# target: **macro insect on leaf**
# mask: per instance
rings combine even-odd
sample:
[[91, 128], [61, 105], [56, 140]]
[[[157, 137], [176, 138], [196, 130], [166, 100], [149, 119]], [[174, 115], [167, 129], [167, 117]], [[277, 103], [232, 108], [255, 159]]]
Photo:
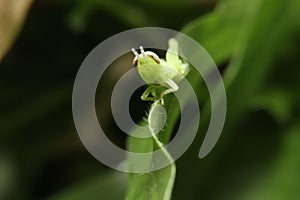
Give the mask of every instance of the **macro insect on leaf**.
[[[141, 45], [140, 48], [140, 55], [135, 49], [131, 49], [135, 56], [133, 60], [133, 65], [137, 66], [138, 72], [141, 77], [148, 85], [148, 87], [142, 95], [140, 99], [147, 101], [160, 101], [163, 106], [165, 101], [163, 99], [164, 95], [177, 91], [179, 89], [178, 85], [179, 81], [185, 77], [189, 71], [189, 66], [180, 59], [178, 55], [178, 43], [176, 39], [172, 38], [168, 42], [169, 47], [166, 54], [166, 59], [160, 59], [157, 54], [151, 51], [145, 51]], [[158, 88], [163, 86], [167, 88], [158, 94]]]

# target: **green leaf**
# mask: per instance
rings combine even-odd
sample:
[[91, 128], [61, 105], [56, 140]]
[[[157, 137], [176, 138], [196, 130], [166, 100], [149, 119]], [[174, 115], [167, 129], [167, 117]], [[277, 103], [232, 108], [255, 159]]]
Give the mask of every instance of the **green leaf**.
[[[155, 134], [164, 127], [163, 126], [162, 122], [165, 122], [166, 117], [166, 113], [163, 112], [163, 107], [156, 102], [151, 106], [148, 117], [149, 130], [151, 131], [152, 137], [148, 138], [140, 138], [130, 137], [128, 138], [127, 149], [131, 152], [152, 152], [152, 151], [156, 145], [163, 152], [166, 157], [172, 164], [162, 169], [155, 171], [150, 170], [151, 171], [147, 173], [139, 174], [129, 173], [129, 181], [127, 193], [126, 198], [128, 200], [168, 200], [171, 198], [172, 190], [175, 179], [176, 168], [173, 159], [164, 147]], [[132, 170], [137, 165], [146, 165], [148, 164], [149, 169], [156, 163], [152, 163], [152, 159], [147, 160], [139, 161], [133, 159], [129, 156], [127, 160], [128, 167]], [[135, 129], [131, 132], [137, 131], [139, 129]]]

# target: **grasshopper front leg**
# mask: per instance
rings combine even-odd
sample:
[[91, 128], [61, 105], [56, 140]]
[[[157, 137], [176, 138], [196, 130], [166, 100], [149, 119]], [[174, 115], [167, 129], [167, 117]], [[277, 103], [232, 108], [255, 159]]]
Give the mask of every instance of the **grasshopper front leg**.
[[149, 97], [149, 94], [153, 92], [153, 87], [149, 85], [148, 87], [143, 93], [141, 97], [142, 100], [145, 101], [153, 101], [154, 102], [156, 100], [155, 97]]

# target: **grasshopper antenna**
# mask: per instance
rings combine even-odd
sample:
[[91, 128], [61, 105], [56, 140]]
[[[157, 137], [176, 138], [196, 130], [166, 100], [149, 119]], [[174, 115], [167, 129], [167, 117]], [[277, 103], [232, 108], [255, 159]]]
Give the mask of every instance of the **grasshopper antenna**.
[[131, 50], [134, 54], [135, 56], [139, 56], [138, 52], [133, 48]]
[[146, 56], [146, 55], [142, 46], [140, 46], [140, 50], [142, 55], [145, 56]]

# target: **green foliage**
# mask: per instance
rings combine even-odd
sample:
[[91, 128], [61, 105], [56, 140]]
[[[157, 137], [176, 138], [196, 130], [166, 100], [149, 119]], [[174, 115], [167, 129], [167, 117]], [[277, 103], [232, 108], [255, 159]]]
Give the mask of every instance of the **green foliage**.
[[[230, 105], [228, 105], [229, 111], [227, 118], [228, 123], [225, 127], [223, 134], [227, 134], [227, 141], [223, 140], [223, 147], [230, 143], [233, 127], [239, 122], [239, 118], [244, 115], [250, 105], [249, 99], [258, 92], [258, 90], [264, 83], [270, 69], [272, 63], [272, 59], [277, 52], [277, 48], [282, 44], [281, 38], [283, 38], [292, 31], [296, 24], [293, 20], [295, 16], [295, 5], [288, 5], [283, 1], [279, 2], [265, 1], [253, 1], [248, 3], [248, 5], [242, 5], [242, 1], [224, 1], [216, 11], [194, 22], [183, 29], [187, 34], [193, 37], [200, 42], [203, 41], [203, 45], [215, 60], [219, 64], [230, 58], [231, 59], [225, 73], [224, 80], [227, 87], [228, 97]], [[192, 168], [201, 172], [192, 175], [198, 179], [192, 179], [189, 183], [189, 190], [178, 192], [182, 198], [189, 196], [191, 200], [197, 187], [198, 180], [200, 179], [200, 175], [204, 174], [207, 170], [202, 170], [197, 164]], [[266, 109], [273, 105], [272, 113], [276, 119], [279, 116], [284, 117], [283, 108], [285, 106], [280, 103], [286, 103], [278, 99], [279, 104], [266, 104]], [[179, 114], [170, 111], [167, 116]], [[273, 20], [277, 22], [276, 27], [272, 25]], [[184, 181], [180, 181], [179, 185], [183, 186]], [[261, 53], [257, 55], [258, 47]], [[186, 170], [191, 167], [185, 165]], [[283, 12], [286, 15], [278, 15]], [[172, 126], [167, 128], [173, 129]], [[229, 6], [225, 6], [227, 2]], [[268, 35], [272, 35], [271, 39]], [[192, 160], [189, 163], [196, 161]], [[208, 121], [204, 120], [204, 123]]]
[[[20, 36], [15, 45], [3, 59], [0, 68], [1, 95], [0, 136], [1, 149], [0, 158], [0, 174], [7, 175], [0, 178], [0, 186], [7, 191], [0, 192], [2, 200], [8, 195], [9, 199], [42, 199], [50, 196], [54, 199], [123, 199], [126, 195], [128, 199], [166, 199], [170, 195], [175, 199], [220, 199], [241, 200], [279, 199], [297, 200], [299, 195], [300, 97], [299, 39], [300, 29], [300, 1], [268, 0], [245, 1], [241, 0], [205, 1], [168, 1], [131, 0], [127, 2], [119, 0], [107, 1], [94, 0], [58, 1], [43, 0], [35, 2]], [[228, 98], [228, 111], [225, 125], [221, 138], [211, 153], [206, 158], [199, 160], [197, 156], [210, 118], [210, 104], [205, 85], [192, 69], [187, 77], [197, 94], [201, 105], [201, 117], [199, 133], [192, 146], [176, 163], [177, 171], [173, 192], [169, 184], [174, 182], [172, 175], [173, 165], [154, 172], [142, 174], [127, 174], [115, 172], [106, 169], [92, 158], [80, 143], [73, 125], [70, 104], [72, 86], [79, 64], [91, 48], [107, 37], [126, 29], [141, 26], [161, 26], [180, 30], [199, 42], [212, 57], [222, 71]], [[158, 134], [158, 140], [166, 144], [174, 132], [180, 112], [175, 96], [166, 94], [165, 105], [167, 118], [165, 130]], [[144, 139], [127, 137], [127, 149], [134, 152], [150, 152], [161, 147], [154, 138]], [[112, 121], [106, 113], [104, 124], [110, 128], [109, 134], [120, 143], [124, 142], [117, 131], [109, 127]], [[102, 95], [101, 98], [110, 103], [109, 95]], [[144, 164], [149, 164], [152, 160], [145, 160]], [[131, 163], [129, 157], [126, 164]]]

